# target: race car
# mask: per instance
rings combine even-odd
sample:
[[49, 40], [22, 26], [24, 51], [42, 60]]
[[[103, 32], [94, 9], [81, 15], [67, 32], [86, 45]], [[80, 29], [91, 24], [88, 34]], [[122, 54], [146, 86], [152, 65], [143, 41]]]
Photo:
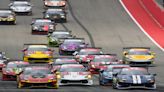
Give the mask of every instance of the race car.
[[2, 69], [6, 64], [9, 59], [9, 58], [6, 57], [5, 52], [0, 52], [0, 71], [2, 71]]
[[54, 9], [51, 8], [47, 9], [47, 10], [43, 12], [43, 18], [47, 18], [59, 23], [63, 23], [67, 22], [67, 12], [65, 10], [61, 9]]
[[23, 60], [26, 62], [32, 62], [30, 63], [37, 62], [52, 62], [54, 50], [50, 49], [46, 44], [24, 44], [24, 48], [25, 47], [22, 51], [23, 51]]
[[58, 58], [54, 59], [54, 62], [49, 63], [48, 66], [52, 71], [55, 71], [59, 69], [61, 65], [66, 64], [78, 64], [78, 63], [75, 58], [71, 57], [56, 57]]
[[104, 67], [104, 66], [100, 64], [119, 64], [120, 63], [118, 59], [117, 58], [116, 54], [103, 54], [101, 55], [95, 55], [93, 59], [94, 60], [92, 60], [88, 63], [88, 67], [89, 71], [93, 74], [98, 74], [100, 69]]
[[25, 14], [32, 15], [32, 4], [30, 2], [24, 1], [15, 1], [13, 2], [8, 5], [10, 9], [16, 13], [17, 14]]
[[3, 82], [5, 80], [16, 80], [16, 75], [20, 72], [22, 71], [23, 67], [25, 67], [29, 65], [29, 63], [28, 62], [20, 61], [11, 61], [7, 63], [7, 65], [2, 68], [2, 78]]
[[51, 34], [48, 35], [48, 42], [49, 46], [52, 46], [57, 47], [66, 39], [71, 38], [75, 38], [75, 36], [72, 36], [71, 31], [59, 30], [57, 30]]
[[92, 85], [93, 83], [92, 76], [90, 72], [86, 70], [86, 69], [83, 65], [79, 64], [64, 64], [66, 65], [62, 65], [57, 73], [58, 79], [59, 86], [60, 85], [68, 85], [72, 84], [85, 85]]
[[85, 47], [87, 48], [82, 48], [77, 51], [73, 53], [74, 57], [76, 58], [78, 62], [82, 64], [86, 63], [87, 64], [94, 58], [93, 55], [98, 55], [103, 54], [102, 48], [94, 47]]
[[63, 43], [60, 45], [59, 46], [59, 54], [62, 55], [66, 54], [67, 55], [71, 55], [76, 51], [81, 48], [85, 48], [89, 45], [85, 42], [84, 38], [68, 38], [70, 39], [65, 39]]
[[44, 7], [47, 8], [61, 8], [66, 9], [66, 5], [67, 1], [65, 0], [43, 0], [44, 2]]
[[155, 53], [151, 51], [149, 47], [127, 47], [123, 48], [123, 63], [128, 64], [135, 66], [141, 66], [150, 65], [154, 64], [155, 54]]
[[102, 85], [107, 85], [110, 84], [108, 85], [112, 84], [113, 76], [113, 74], [119, 73], [120, 72], [122, 68], [131, 67], [129, 65], [121, 64], [108, 64], [110, 65], [106, 65], [106, 67], [102, 69], [100, 69], [99, 76], [99, 84]]
[[0, 9], [0, 23], [9, 23], [15, 25], [16, 23], [16, 16], [14, 12], [8, 9]]
[[56, 23], [53, 21], [49, 19], [39, 18], [33, 18], [32, 21], [31, 26], [32, 34], [46, 34], [51, 33], [56, 30]]
[[59, 87], [57, 83], [57, 79], [56, 74], [53, 73], [55, 72], [51, 72], [51, 71], [48, 67], [42, 66], [33, 66], [29, 67], [26, 67], [21, 73], [17, 75], [17, 88], [22, 88], [26, 87], [26, 88], [41, 87], [51, 88], [55, 88], [57, 89]]
[[114, 89], [122, 89], [137, 88], [153, 89], [157, 89], [156, 88], [155, 78], [156, 74], [150, 74], [146, 68], [136, 67], [131, 67], [127, 68], [123, 68], [119, 73], [114, 74], [113, 79], [113, 83], [112, 85]]

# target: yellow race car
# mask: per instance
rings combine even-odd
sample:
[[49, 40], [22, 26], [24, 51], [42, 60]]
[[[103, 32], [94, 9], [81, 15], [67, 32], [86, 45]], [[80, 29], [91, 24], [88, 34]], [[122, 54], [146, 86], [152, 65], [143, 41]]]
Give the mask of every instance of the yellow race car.
[[52, 61], [53, 57], [53, 52], [55, 51], [51, 49], [45, 44], [27, 44], [23, 45], [28, 47], [24, 47], [26, 48], [22, 50], [24, 54], [23, 55], [23, 60], [27, 62], [52, 62], [53, 60]]
[[127, 47], [123, 48], [123, 63], [126, 64], [135, 65], [139, 66], [146, 65], [150, 65], [154, 64], [155, 53], [151, 51], [149, 47]]

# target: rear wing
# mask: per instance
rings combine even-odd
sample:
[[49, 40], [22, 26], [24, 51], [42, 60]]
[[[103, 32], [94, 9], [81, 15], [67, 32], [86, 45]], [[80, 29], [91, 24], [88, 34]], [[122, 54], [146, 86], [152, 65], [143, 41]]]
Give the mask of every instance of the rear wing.
[[24, 46], [33, 45], [46, 45], [47, 47], [47, 44], [41, 43], [26, 43], [28, 44], [24, 44]]

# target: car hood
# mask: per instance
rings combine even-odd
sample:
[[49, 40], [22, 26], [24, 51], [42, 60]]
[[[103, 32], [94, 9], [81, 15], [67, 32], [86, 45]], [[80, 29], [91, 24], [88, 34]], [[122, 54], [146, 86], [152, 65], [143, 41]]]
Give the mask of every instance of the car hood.
[[88, 75], [90, 74], [87, 72], [63, 72], [61, 74], [63, 79], [64, 78], [68, 79], [66, 78], [71, 79], [82, 79], [86, 78], [87, 74]]
[[148, 60], [153, 58], [153, 56], [151, 55], [128, 55], [127, 57], [134, 60]]

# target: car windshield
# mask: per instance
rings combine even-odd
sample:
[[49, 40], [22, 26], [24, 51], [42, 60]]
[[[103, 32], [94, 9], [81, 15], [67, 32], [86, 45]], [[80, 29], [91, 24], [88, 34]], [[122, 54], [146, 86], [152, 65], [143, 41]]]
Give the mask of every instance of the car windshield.
[[40, 25], [51, 24], [52, 24], [51, 20], [36, 20], [34, 24]]
[[113, 74], [119, 73], [122, 69], [121, 67], [119, 68], [113, 68], [112, 70]]
[[57, 60], [53, 63], [54, 67], [56, 65], [69, 64], [77, 64], [76, 60], [74, 59], [55, 59]]
[[96, 54], [102, 54], [101, 50], [81, 50], [79, 53], [79, 55], [88, 55], [91, 54], [89, 55], [93, 54], [91, 55]]
[[110, 62], [115, 61], [115, 58], [109, 58], [101, 57], [103, 58], [97, 57], [95, 57], [93, 61], [94, 62], [108, 62], [112, 61]]
[[16, 3], [12, 5], [15, 6], [24, 6], [22, 7], [26, 6], [30, 6], [30, 4], [20, 3]]
[[122, 70], [120, 74], [123, 75], [148, 75], [149, 74], [147, 70], [145, 69], [129, 69], [126, 68], [122, 69]]
[[61, 38], [65, 38], [70, 37], [70, 34], [68, 33], [56, 33], [52, 34], [52, 37]]
[[20, 64], [13, 63], [11, 64], [7, 64], [7, 68], [14, 68], [26, 66], [28, 65], [26, 64], [21, 63], [23, 64], [18, 63]]
[[86, 72], [86, 69], [82, 67], [62, 67], [60, 70], [60, 72]]
[[11, 15], [11, 12], [9, 11], [0, 11], [0, 16], [6, 16]]
[[64, 0], [46, 0], [49, 1], [66, 1]]
[[32, 47], [27, 49], [29, 50], [27, 51], [48, 51], [48, 48], [42, 48], [36, 47]]
[[35, 69], [29, 68], [31, 69], [27, 69], [24, 71], [24, 75], [28, 75], [39, 74], [51, 74], [51, 71], [48, 69]]
[[78, 40], [74, 39], [76, 40], [64, 40], [64, 43], [62, 44], [84, 44], [84, 40]]
[[127, 54], [132, 55], [151, 55], [151, 53], [147, 51], [129, 51], [129, 53]]

